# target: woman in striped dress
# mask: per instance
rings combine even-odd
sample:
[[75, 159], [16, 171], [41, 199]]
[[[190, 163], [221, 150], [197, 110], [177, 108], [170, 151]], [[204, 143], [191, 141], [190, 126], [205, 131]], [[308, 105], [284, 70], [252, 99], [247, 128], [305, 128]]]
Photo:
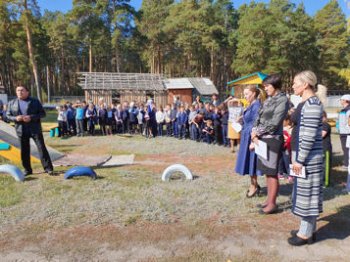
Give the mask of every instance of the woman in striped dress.
[[296, 246], [313, 243], [315, 239], [316, 224], [316, 220], [322, 210], [322, 184], [324, 172], [324, 162], [322, 138], [322, 121], [323, 107], [321, 102], [315, 93], [317, 89], [326, 88], [317, 84], [317, 79], [315, 74], [310, 71], [304, 71], [295, 76], [293, 86], [294, 93], [302, 97], [304, 104], [301, 111], [299, 122], [297, 127], [299, 144], [297, 150], [296, 160], [292, 167], [295, 174], [301, 174], [303, 166], [305, 168], [306, 178], [297, 177], [294, 184], [293, 195], [293, 203], [292, 212], [301, 218], [301, 221], [299, 230], [291, 230], [291, 236], [288, 240], [289, 244]]

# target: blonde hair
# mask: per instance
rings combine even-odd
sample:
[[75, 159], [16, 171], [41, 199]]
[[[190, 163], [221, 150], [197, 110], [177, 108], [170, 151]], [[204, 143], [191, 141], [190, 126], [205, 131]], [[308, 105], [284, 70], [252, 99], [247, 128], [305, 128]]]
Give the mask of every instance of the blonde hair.
[[313, 91], [316, 92], [316, 95], [320, 100], [324, 105], [327, 101], [327, 87], [323, 85], [317, 83], [317, 78], [314, 72], [310, 71], [311, 70], [308, 70], [298, 73], [295, 77], [298, 79], [303, 83], [304, 83], [308, 84]]

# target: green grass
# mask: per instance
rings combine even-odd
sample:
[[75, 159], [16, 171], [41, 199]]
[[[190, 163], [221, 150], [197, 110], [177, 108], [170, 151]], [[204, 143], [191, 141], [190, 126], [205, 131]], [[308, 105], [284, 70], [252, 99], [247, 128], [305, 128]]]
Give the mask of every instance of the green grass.
[[13, 206], [22, 202], [24, 196], [25, 186], [23, 183], [19, 183], [14, 180], [10, 175], [1, 175], [0, 178], [0, 208], [3, 208]]
[[57, 117], [58, 113], [57, 110], [46, 110], [46, 117], [42, 119], [42, 122], [45, 123], [57, 123]]

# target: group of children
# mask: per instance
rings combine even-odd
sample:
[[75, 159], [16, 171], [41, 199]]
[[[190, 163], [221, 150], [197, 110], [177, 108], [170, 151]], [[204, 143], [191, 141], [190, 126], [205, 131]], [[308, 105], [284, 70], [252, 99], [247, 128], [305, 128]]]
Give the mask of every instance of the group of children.
[[[164, 107], [155, 105], [152, 100], [148, 100], [145, 104], [133, 102], [125, 102], [115, 105], [114, 104], [108, 105], [101, 99], [96, 106], [91, 100], [87, 103], [78, 101], [74, 104], [68, 102], [65, 104], [57, 107], [58, 113], [57, 119], [58, 123], [60, 136], [82, 136], [86, 134], [94, 135], [98, 132], [103, 135], [121, 134], [125, 133], [134, 134], [141, 134], [148, 138], [159, 136], [165, 136], [174, 137], [180, 139], [190, 139], [198, 142], [202, 141], [211, 144], [230, 146], [228, 136], [229, 113], [226, 102], [214, 107], [213, 103], [197, 100], [191, 105], [178, 101], [172, 105], [168, 104]], [[100, 126], [96, 131], [95, 125]]]

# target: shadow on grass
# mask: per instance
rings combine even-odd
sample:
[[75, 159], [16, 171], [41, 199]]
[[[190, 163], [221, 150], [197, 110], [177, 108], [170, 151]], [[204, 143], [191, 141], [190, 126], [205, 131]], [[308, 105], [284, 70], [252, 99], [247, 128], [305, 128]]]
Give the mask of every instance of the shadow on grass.
[[34, 177], [26, 176], [24, 182], [33, 181], [38, 180], [38, 178]]
[[326, 225], [321, 227], [317, 232], [317, 241], [321, 241], [329, 239], [334, 239], [343, 240], [350, 236], [350, 205], [346, 205], [339, 208], [337, 213], [324, 217], [322, 217], [318, 220], [330, 222]]

